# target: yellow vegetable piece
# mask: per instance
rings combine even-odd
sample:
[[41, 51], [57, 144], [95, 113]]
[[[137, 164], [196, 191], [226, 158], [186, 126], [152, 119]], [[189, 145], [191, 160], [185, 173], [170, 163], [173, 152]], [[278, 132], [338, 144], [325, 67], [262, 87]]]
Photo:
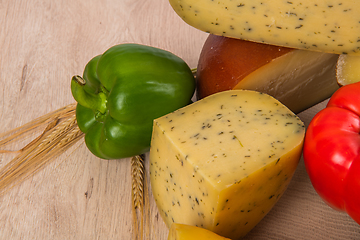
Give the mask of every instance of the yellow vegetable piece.
[[224, 0], [168, 0], [175, 11], [185, 22], [194, 27], [213, 34], [289, 47], [341, 54], [360, 55], [360, 22], [358, 17], [360, 10], [360, 1], [338, 1], [330, 0], [324, 1], [306, 0], [293, 0], [289, 1], [281, 0], [264, 1], [258, 0], [244, 0], [240, 1]]
[[208, 230], [198, 227], [183, 224], [179, 224], [173, 223], [170, 229], [169, 233], [168, 240], [229, 240], [229, 239], [218, 235]]
[[214, 94], [176, 111], [155, 120], [154, 124], [150, 154], [150, 177], [153, 194], [160, 213], [169, 228], [173, 222], [202, 227], [223, 236], [233, 239], [240, 238], [250, 231], [270, 210], [282, 195], [289, 183], [297, 166], [301, 153], [305, 131], [304, 123], [287, 108], [271, 96], [254, 91], [246, 90], [232, 90]]

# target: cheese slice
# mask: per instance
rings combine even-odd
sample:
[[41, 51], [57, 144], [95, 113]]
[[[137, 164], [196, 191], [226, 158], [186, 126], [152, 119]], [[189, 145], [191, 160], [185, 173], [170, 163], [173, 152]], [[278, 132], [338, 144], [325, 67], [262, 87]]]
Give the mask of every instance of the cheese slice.
[[188, 225], [182, 224], [173, 223], [171, 226], [168, 237], [168, 240], [230, 240], [230, 239], [219, 236], [219, 235], [212, 232], [203, 228]]
[[293, 0], [289, 1], [279, 0], [266, 1], [258, 0], [244, 0], [240, 1], [224, 0], [218, 0], [214, 1], [206, 0], [168, 0], [175, 11], [185, 22], [194, 27], [212, 34], [265, 43], [289, 47], [340, 54], [360, 55], [360, 23], [358, 15], [360, 10], [360, 1], [337, 1], [331, 0], [309, 1]]
[[249, 90], [231, 90], [214, 94], [176, 111], [155, 120], [153, 130], [150, 154], [150, 175], [152, 190], [157, 206], [161, 215], [169, 228], [173, 222], [202, 227], [225, 237], [236, 239], [243, 236], [253, 228], [269, 211], [280, 198], [291, 180], [300, 158], [305, 131], [304, 123], [293, 113], [278, 101], [269, 95]]

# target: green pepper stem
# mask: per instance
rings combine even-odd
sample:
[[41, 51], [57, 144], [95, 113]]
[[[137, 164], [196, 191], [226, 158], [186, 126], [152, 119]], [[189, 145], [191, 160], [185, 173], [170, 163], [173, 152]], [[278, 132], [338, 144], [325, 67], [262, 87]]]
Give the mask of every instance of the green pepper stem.
[[72, 77], [71, 84], [71, 88], [72, 94], [75, 100], [81, 105], [87, 108], [89, 108], [99, 112], [103, 114], [105, 114], [106, 110], [106, 105], [107, 99], [106, 95], [102, 92], [100, 92], [97, 94], [91, 94], [85, 91], [84, 88], [86, 81], [81, 77], [77, 75]]

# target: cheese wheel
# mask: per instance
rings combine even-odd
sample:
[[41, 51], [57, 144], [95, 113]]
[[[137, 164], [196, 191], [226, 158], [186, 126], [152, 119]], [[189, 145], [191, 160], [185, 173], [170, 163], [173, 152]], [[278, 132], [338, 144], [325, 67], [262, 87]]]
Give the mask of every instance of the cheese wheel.
[[360, 2], [355, 0], [351, 1], [345, 1], [323, 0], [313, 1], [293, 0], [289, 1], [279, 0], [266, 1], [260, 0], [243, 0], [239, 1], [225, 0], [210, 1], [208, 0], [169, 0], [170, 4], [178, 15], [187, 23], [192, 26], [201, 30], [212, 34], [270, 44], [314, 51], [360, 56], [360, 37], [359, 33], [360, 25], [358, 14], [360, 7]]
[[242, 237], [254, 227], [270, 210], [283, 194], [297, 166], [301, 153], [305, 131], [304, 123], [293, 113], [277, 100], [267, 94], [246, 90], [232, 90], [217, 93], [155, 120], [154, 125], [150, 153], [150, 176], [153, 195], [160, 213], [168, 227], [173, 223], [178, 223], [202, 227], [225, 237], [236, 239]]

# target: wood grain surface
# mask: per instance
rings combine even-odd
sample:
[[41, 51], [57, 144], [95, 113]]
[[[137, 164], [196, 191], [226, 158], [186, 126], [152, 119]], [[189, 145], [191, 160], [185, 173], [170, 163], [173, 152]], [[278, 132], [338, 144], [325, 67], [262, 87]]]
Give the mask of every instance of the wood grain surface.
[[[140, 43], [162, 48], [171, 51], [185, 60], [191, 68], [196, 67], [199, 54], [207, 34], [194, 29], [182, 21], [172, 9], [167, 0], [26, 0], [0, 0], [0, 133], [15, 128], [49, 112], [74, 102], [70, 90], [70, 80], [73, 75], [82, 74], [85, 64], [94, 56], [100, 54], [113, 45], [128, 42]], [[133, 231], [131, 209], [130, 160], [126, 159], [108, 161], [99, 159], [91, 155], [82, 141], [64, 153], [51, 161], [45, 168], [29, 179], [0, 197], [0, 239], [133, 239]], [[314, 191], [301, 161], [294, 177], [287, 191], [274, 208], [249, 235], [245, 239], [360, 239], [360, 227], [345, 214], [335, 211], [324, 204]], [[168, 231], [159, 214], [151, 194], [151, 185], [147, 184], [149, 192], [149, 207], [146, 216], [145, 239], [167, 240]], [[318, 110], [324, 107], [324, 103], [299, 115], [307, 123]], [[10, 154], [0, 154], [0, 168], [10, 161], [14, 155]], [[23, 143], [8, 145], [12, 149], [20, 149]]]

